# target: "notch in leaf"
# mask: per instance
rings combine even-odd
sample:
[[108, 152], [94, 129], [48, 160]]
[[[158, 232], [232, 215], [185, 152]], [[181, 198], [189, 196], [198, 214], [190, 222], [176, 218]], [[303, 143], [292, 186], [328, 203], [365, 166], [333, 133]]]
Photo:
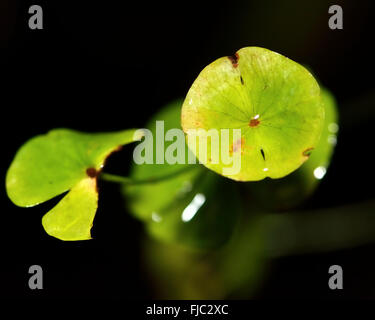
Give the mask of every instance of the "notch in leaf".
[[97, 177], [104, 165], [106, 158], [113, 152], [118, 150], [122, 146], [141, 139], [143, 131], [134, 129], [111, 133], [101, 133], [89, 134], [67, 129], [55, 129], [44, 135], [36, 136], [25, 143], [18, 151], [8, 170], [6, 178], [6, 188], [8, 196], [14, 204], [23, 207], [31, 207], [51, 199], [65, 192], [70, 191], [63, 199], [43, 217], [42, 222], [44, 228], [48, 234], [62, 240], [84, 240], [91, 239], [90, 231], [98, 205]]

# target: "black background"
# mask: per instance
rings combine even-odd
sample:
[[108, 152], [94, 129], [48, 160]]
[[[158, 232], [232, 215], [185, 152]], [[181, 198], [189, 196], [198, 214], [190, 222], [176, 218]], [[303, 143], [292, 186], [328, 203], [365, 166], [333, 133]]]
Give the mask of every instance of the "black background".
[[[66, 127], [86, 131], [113, 131], [131, 127], [142, 127], [147, 119], [162, 106], [174, 99], [184, 96], [201, 69], [217, 58], [232, 54], [244, 46], [261, 46], [283, 54], [296, 61], [309, 66], [326, 87], [330, 88], [337, 98], [341, 114], [341, 129], [338, 146], [331, 169], [319, 190], [306, 207], [329, 207], [373, 198], [374, 173], [372, 151], [374, 111], [374, 80], [373, 45], [375, 26], [372, 1], [242, 1], [213, 2], [177, 1], [173, 4], [111, 1], [94, 2], [66, 1], [28, 1], [0, 0], [0, 10], [1, 148], [1, 177], [4, 181], [7, 168], [20, 145], [32, 136], [57, 127]], [[94, 240], [82, 242], [63, 242], [45, 235], [40, 222], [42, 215], [59, 200], [57, 198], [35, 208], [18, 208], [7, 199], [3, 182], [1, 192], [0, 258], [1, 264], [1, 295], [9, 297], [100, 297], [149, 298], [153, 296], [143, 275], [139, 257], [139, 236], [143, 231], [141, 223], [119, 210], [123, 205], [115, 187], [110, 185], [101, 186], [100, 201], [92, 232]], [[375, 246], [364, 247], [326, 254], [289, 257], [276, 260], [271, 267], [271, 275], [255, 298], [311, 297], [316, 298], [375, 297]], [[328, 266], [339, 263], [345, 269], [345, 290], [338, 292], [328, 290]], [[44, 272], [44, 290], [31, 291], [28, 287], [28, 267], [34, 264], [42, 265]], [[344, 11], [344, 30], [329, 30], [328, 25], [328, 7], [333, 4], [341, 4]], [[44, 11], [44, 30], [28, 29], [28, 9], [31, 4], [40, 4]], [[130, 155], [125, 151], [110, 158], [108, 171], [125, 173], [124, 159]]]

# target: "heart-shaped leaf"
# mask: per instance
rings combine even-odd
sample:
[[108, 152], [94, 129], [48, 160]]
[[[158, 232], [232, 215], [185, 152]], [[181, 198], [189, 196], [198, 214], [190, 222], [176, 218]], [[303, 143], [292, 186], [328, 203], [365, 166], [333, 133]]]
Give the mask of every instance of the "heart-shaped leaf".
[[101, 133], [89, 134], [66, 129], [57, 129], [51, 131], [47, 134], [34, 137], [24, 144], [17, 153], [7, 173], [6, 180], [6, 187], [7, 193], [12, 202], [21, 207], [30, 207], [46, 201], [69, 190], [68, 194], [50, 211], [43, 218], [43, 225], [47, 233], [62, 240], [83, 240], [91, 238], [90, 231], [97, 207], [98, 196], [96, 182], [97, 176], [104, 164], [106, 158], [121, 146], [140, 139], [142, 135], [141, 131], [133, 129], [112, 133]]
[[[184, 102], [182, 110], [182, 128], [187, 135], [189, 146], [205, 166], [220, 174], [236, 180], [247, 181], [261, 180], [266, 177], [281, 178], [297, 169], [307, 160], [308, 156], [318, 143], [324, 120], [324, 110], [322, 104], [319, 85], [311, 74], [301, 65], [279, 54], [266, 49], [255, 47], [248, 47], [240, 50], [233, 56], [220, 58], [209, 65], [201, 72], [190, 89]], [[226, 164], [221, 157], [218, 161], [209, 161], [213, 150], [214, 152], [240, 155], [241, 165], [239, 172], [225, 173]], [[222, 129], [241, 129], [241, 136], [233, 140], [234, 132], [229, 130], [229, 150], [215, 150], [214, 143], [221, 146], [221, 135]], [[219, 133], [207, 140], [207, 152], [200, 150], [201, 139], [189, 139], [196, 136], [203, 138], [206, 133], [214, 129]]]

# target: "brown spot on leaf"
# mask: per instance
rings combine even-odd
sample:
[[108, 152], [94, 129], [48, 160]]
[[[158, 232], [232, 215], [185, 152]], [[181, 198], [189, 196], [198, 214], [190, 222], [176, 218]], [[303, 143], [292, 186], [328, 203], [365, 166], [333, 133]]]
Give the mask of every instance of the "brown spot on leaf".
[[243, 76], [240, 76], [240, 80], [242, 85], [244, 85], [244, 81], [242, 77]]
[[307, 148], [307, 149], [303, 151], [302, 155], [306, 157], [309, 157], [311, 154], [312, 150], [314, 150], [314, 149], [312, 146], [311, 148]]
[[239, 57], [238, 53], [233, 54], [235, 55], [229, 56], [228, 57], [232, 64], [234, 68], [237, 68], [238, 67], [238, 63]]
[[91, 178], [95, 178], [98, 174], [97, 170], [94, 168], [89, 168], [86, 170], [86, 174]]
[[235, 143], [230, 146], [230, 154], [233, 154], [233, 152], [236, 152], [241, 150], [241, 154], [243, 153], [244, 145], [245, 147], [245, 142], [244, 138], [240, 138], [242, 139], [238, 139]]
[[259, 125], [260, 121], [258, 119], [254, 119], [254, 118], [250, 120], [249, 125], [251, 127], [255, 127]]

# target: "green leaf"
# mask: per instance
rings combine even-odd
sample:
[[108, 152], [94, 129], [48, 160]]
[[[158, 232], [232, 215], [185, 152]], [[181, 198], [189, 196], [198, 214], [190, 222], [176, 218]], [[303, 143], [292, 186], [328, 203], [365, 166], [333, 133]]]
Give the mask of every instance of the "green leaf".
[[143, 132], [132, 129], [114, 133], [101, 133], [89, 134], [66, 129], [55, 129], [44, 135], [40, 135], [31, 139], [20, 148], [8, 170], [6, 178], [6, 187], [7, 193], [12, 202], [21, 207], [30, 207], [46, 201], [71, 189], [71, 190], [56, 207], [51, 210], [43, 219], [43, 225], [49, 234], [62, 240], [82, 240], [90, 238], [90, 231], [97, 206], [97, 197], [96, 182], [97, 176], [102, 168], [107, 157], [121, 146], [141, 138]]
[[334, 149], [337, 142], [338, 124], [338, 116], [336, 102], [332, 94], [326, 89], [322, 88], [321, 92], [325, 111], [325, 119], [322, 133], [318, 144], [308, 160], [297, 170], [283, 179], [279, 180], [274, 180], [266, 179], [255, 184], [248, 183], [246, 187], [254, 200], [254, 204], [261, 205], [264, 209], [271, 210], [283, 210], [295, 207], [304, 201], [307, 197], [311, 195], [327, 172]]
[[152, 281], [156, 289], [154, 299], [241, 299], [251, 297], [259, 287], [268, 269], [267, 245], [269, 241], [269, 235], [268, 226], [263, 224], [263, 219], [256, 214], [249, 217], [242, 216], [241, 222], [237, 224], [230, 240], [223, 246], [215, 250], [204, 251], [178, 245], [174, 243], [165, 243], [157, 242], [152, 239], [146, 238], [143, 247], [143, 254], [147, 271], [152, 275]]
[[98, 203], [98, 193], [96, 187], [96, 179], [86, 178], [77, 183], [60, 202], [42, 218], [42, 223], [45, 230], [48, 234], [62, 240], [76, 240], [91, 239], [90, 229], [91, 229]]
[[337, 134], [339, 129], [338, 120], [338, 115], [336, 102], [334, 96], [326, 89], [322, 88], [321, 92], [325, 113], [325, 119], [322, 133], [316, 150], [312, 153], [309, 159], [301, 168], [303, 174], [310, 178], [311, 188], [313, 188], [317, 182], [323, 178], [330, 163], [331, 157], [334, 151], [337, 141]]
[[[144, 164], [140, 165], [133, 163], [130, 174], [130, 178], [135, 181], [151, 181], [147, 183], [124, 184], [122, 190], [126, 197], [126, 204], [132, 214], [146, 222], [148, 231], [156, 237], [165, 241], [183, 243], [188, 246], [203, 247], [217, 246], [225, 241], [231, 233], [238, 214], [238, 202], [232, 191], [232, 186], [225, 185], [221, 177], [205, 169], [201, 164], [188, 164], [186, 160], [184, 164], [167, 164], [169, 163], [157, 164], [155, 160], [152, 164]], [[181, 129], [180, 118], [182, 101], [178, 100], [169, 104], [155, 115], [146, 126], [152, 133], [155, 138], [156, 131], [156, 121], [164, 121], [164, 132], [176, 128]], [[187, 221], [185, 209], [189, 207], [195, 210], [194, 217]], [[165, 141], [163, 152], [167, 149], [173, 142]], [[185, 145], [185, 155], [187, 161], [189, 149]], [[156, 148], [156, 139], [153, 139], [154, 157]], [[168, 176], [168, 179], [156, 179]]]
[[[254, 47], [240, 49], [233, 57], [223, 57], [208, 65], [200, 74], [191, 87], [184, 102], [182, 110], [182, 128], [187, 135], [189, 146], [206, 167], [231, 179], [245, 181], [257, 181], [266, 177], [281, 178], [297, 169], [308, 159], [308, 154], [317, 146], [324, 121], [324, 110], [322, 104], [319, 85], [314, 78], [304, 67], [281, 55], [266, 49]], [[200, 141], [196, 142], [196, 149], [189, 140], [192, 131], [201, 129], [207, 131], [213, 129], [241, 129], [241, 137], [233, 142], [233, 131], [229, 136], [230, 147], [225, 152], [240, 155], [241, 165], [240, 172], [229, 174], [222, 171], [226, 166], [221, 158], [217, 163], [210, 162], [211, 146], [217, 140], [221, 143], [220, 134], [207, 142], [207, 152], [198, 153]], [[202, 132], [197, 135], [203, 138]]]
[[175, 200], [162, 210], [157, 213], [157, 218], [147, 224], [147, 228], [152, 235], [167, 242], [177, 242], [186, 246], [204, 249], [214, 248], [223, 244], [230, 238], [238, 218], [240, 210], [239, 198], [234, 185], [216, 174], [206, 170], [199, 178], [194, 181], [192, 189], [183, 196]]
[[[195, 180], [205, 169], [201, 165], [188, 164], [186, 160], [184, 164], [170, 164], [166, 162], [161, 164], [157, 164], [155, 159], [158, 146], [155, 138], [156, 134], [156, 121], [164, 121], [164, 132], [176, 128], [181, 129], [180, 120], [180, 116], [182, 100], [178, 100], [169, 104], [153, 116], [145, 127], [150, 130], [153, 136], [153, 153], [154, 159], [153, 164], [140, 164], [133, 163], [130, 172], [130, 178], [135, 181], [140, 180], [153, 180], [167, 176], [170, 178], [154, 182], [140, 184], [128, 185], [123, 185], [123, 191], [127, 199], [126, 204], [133, 215], [145, 221], [152, 221], [153, 217], [175, 200], [182, 197], [186, 192], [190, 191]], [[165, 141], [163, 150], [158, 150], [165, 154], [165, 150], [174, 142]], [[187, 159], [189, 150], [185, 145], [185, 154]]]

